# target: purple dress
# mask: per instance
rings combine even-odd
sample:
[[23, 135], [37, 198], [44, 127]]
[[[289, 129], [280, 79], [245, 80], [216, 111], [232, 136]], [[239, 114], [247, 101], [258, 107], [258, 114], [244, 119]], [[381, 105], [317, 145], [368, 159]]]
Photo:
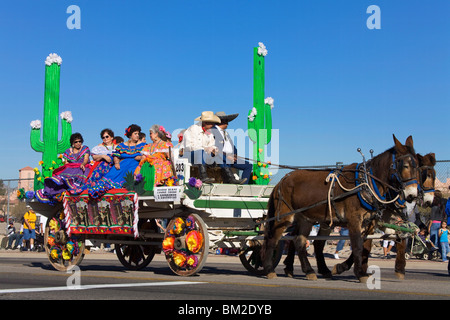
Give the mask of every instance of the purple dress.
[[36, 191], [36, 196], [39, 201], [45, 203], [51, 203], [55, 201], [62, 192], [66, 191], [70, 192], [79, 188], [86, 180], [91, 168], [90, 164], [86, 164], [84, 172], [81, 167], [80, 167], [84, 160], [85, 154], [90, 155], [90, 149], [86, 146], [83, 145], [79, 153], [73, 153], [71, 148], [67, 149], [63, 156], [67, 163], [64, 165], [54, 170], [52, 177], [46, 178], [44, 181], [44, 189]]

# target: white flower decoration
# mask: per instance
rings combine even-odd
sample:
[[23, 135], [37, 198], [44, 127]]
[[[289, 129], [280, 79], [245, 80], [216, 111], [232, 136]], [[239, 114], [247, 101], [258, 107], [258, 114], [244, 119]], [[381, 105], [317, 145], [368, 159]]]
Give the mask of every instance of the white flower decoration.
[[60, 114], [61, 119], [65, 120], [69, 123], [70, 123], [74, 120], [73, 119], [72, 115], [70, 111], [65, 111]]
[[258, 55], [261, 55], [265, 57], [267, 55], [268, 51], [265, 46], [262, 42], [259, 42], [258, 45], [259, 45], [258, 50]]
[[248, 115], [248, 120], [251, 122], [253, 122], [257, 114], [257, 111], [255, 107], [253, 107], [251, 112], [249, 116]]
[[39, 120], [33, 120], [35, 121], [31, 121], [30, 125], [32, 129], [40, 129], [41, 127], [41, 121]]
[[56, 64], [60, 65], [62, 64], [62, 58], [58, 55], [56, 53], [52, 53], [46, 58], [45, 63], [48, 67], [54, 63], [58, 63]]
[[272, 110], [274, 106], [274, 99], [272, 97], [268, 97], [264, 100], [265, 104], [268, 104]]

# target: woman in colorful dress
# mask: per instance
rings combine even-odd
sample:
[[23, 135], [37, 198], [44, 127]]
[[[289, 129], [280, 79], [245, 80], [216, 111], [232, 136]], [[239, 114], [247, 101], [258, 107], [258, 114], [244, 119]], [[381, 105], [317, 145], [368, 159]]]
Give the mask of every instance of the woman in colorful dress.
[[106, 174], [110, 170], [113, 165], [113, 158], [112, 154], [115, 150], [114, 137], [114, 133], [111, 129], [107, 128], [101, 131], [100, 136], [102, 140], [102, 143], [92, 148], [91, 152], [92, 158], [95, 162], [93, 166], [89, 180], [98, 180]]
[[131, 124], [126, 130], [125, 134], [129, 140], [118, 145], [116, 147], [112, 154], [114, 163], [114, 165], [109, 171], [103, 178], [110, 180], [114, 183], [122, 186], [125, 181], [125, 177], [130, 171], [132, 175], [133, 174], [141, 159], [142, 158], [141, 153], [144, 144], [139, 144], [139, 134], [141, 131], [141, 127], [135, 124]]
[[135, 177], [139, 174], [143, 165], [148, 162], [155, 170], [154, 185], [164, 185], [169, 178], [174, 178], [173, 167], [169, 157], [170, 148], [174, 148], [171, 142], [171, 134], [163, 126], [157, 125], [153, 125], [150, 129], [150, 137], [153, 142], [147, 145], [142, 149], [143, 157], [135, 171]]
[[84, 184], [91, 169], [89, 162], [90, 150], [88, 147], [83, 145], [84, 140], [80, 133], [75, 133], [71, 135], [70, 140], [71, 147], [64, 152], [63, 157], [64, 165], [54, 170], [52, 176], [44, 180], [44, 189], [39, 190], [35, 193], [39, 201], [46, 203], [52, 202], [58, 199], [66, 191], [70, 192], [75, 190]]
[[93, 198], [97, 198], [101, 196], [109, 189], [115, 187], [108, 184], [105, 189], [105, 184], [98, 184], [99, 180], [107, 173], [109, 172], [113, 165], [113, 158], [112, 154], [115, 150], [114, 137], [114, 133], [111, 129], [107, 128], [101, 131], [100, 136], [103, 142], [91, 149], [91, 155], [94, 162], [87, 180], [86, 183], [75, 190], [76, 193], [81, 193], [86, 190], [88, 190], [88, 194]]

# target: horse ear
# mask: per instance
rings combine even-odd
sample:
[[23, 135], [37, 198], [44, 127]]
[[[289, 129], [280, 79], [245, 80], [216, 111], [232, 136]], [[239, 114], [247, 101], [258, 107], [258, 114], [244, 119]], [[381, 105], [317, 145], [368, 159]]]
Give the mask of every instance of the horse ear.
[[396, 150], [402, 152], [400, 153], [405, 153], [406, 151], [406, 149], [404, 145], [396, 138], [394, 134], [393, 135], [394, 142], [395, 144], [395, 148]]
[[430, 153], [428, 154], [431, 164], [432, 162], [432, 166], [435, 166], [436, 162], [435, 153]]
[[407, 139], [405, 143], [406, 146], [413, 148], [413, 139], [411, 135], [407, 138]]
[[424, 158], [426, 158], [420, 154], [416, 154], [419, 162], [419, 165], [422, 166], [424, 162]]

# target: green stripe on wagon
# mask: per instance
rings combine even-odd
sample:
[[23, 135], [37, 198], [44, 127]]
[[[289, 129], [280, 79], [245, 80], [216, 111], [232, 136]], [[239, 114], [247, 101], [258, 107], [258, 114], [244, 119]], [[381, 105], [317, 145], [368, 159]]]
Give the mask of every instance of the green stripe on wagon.
[[233, 209], [267, 209], [267, 202], [247, 201], [232, 201], [222, 200], [200, 199], [196, 199], [193, 204], [197, 208], [210, 208]]

